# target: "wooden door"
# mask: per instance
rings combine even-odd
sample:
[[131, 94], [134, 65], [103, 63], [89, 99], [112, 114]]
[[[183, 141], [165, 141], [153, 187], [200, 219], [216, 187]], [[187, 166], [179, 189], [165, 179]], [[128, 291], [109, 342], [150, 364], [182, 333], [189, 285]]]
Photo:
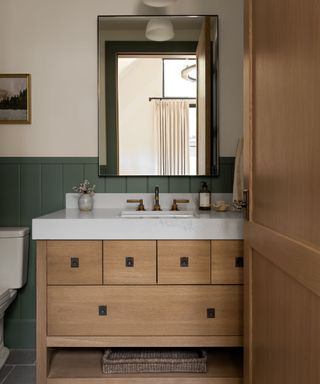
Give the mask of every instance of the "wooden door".
[[320, 2], [316, 0], [246, 0], [245, 16], [245, 150], [247, 183], [250, 193], [250, 219], [245, 225], [245, 271], [246, 293], [245, 300], [246, 316], [245, 383], [256, 384], [311, 384], [320, 383], [320, 209], [319, 199], [320, 191]]

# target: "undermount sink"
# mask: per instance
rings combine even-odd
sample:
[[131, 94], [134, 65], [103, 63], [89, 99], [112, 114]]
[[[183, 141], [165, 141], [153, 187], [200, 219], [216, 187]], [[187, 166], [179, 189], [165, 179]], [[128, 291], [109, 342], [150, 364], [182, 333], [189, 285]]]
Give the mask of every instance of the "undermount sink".
[[194, 212], [192, 211], [141, 211], [123, 210], [125, 211], [121, 211], [120, 216], [124, 218], [189, 218], [194, 217]]

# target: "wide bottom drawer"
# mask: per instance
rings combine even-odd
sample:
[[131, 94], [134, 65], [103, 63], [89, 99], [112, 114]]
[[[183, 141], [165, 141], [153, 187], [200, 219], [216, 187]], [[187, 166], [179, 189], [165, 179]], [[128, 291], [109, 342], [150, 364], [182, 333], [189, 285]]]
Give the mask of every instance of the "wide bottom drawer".
[[47, 291], [48, 297], [48, 336], [64, 335], [77, 336], [168, 336], [191, 335], [195, 336], [206, 335], [242, 335], [242, 286], [220, 286], [215, 286], [75, 286], [49, 286]]

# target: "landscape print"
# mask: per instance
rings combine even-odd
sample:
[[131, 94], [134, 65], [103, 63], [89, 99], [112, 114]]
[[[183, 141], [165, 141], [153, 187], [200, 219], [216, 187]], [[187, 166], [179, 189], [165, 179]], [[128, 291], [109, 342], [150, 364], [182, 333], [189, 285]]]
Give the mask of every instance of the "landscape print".
[[26, 74], [0, 74], [0, 124], [30, 124], [30, 75]]

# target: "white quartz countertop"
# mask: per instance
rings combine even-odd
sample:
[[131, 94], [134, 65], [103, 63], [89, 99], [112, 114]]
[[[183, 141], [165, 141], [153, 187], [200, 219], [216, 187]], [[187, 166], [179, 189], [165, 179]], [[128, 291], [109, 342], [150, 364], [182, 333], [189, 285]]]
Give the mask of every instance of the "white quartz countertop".
[[[111, 240], [172, 239], [243, 239], [243, 212], [235, 212], [231, 211], [223, 212], [197, 210], [197, 204], [198, 194], [160, 193], [160, 202], [162, 210], [169, 210], [173, 199], [188, 199], [190, 203], [178, 205], [181, 211], [194, 211], [194, 217], [164, 218], [121, 217], [121, 210], [135, 210], [137, 204], [127, 203], [127, 199], [143, 199], [146, 209], [151, 211], [154, 200], [154, 194], [134, 194], [130, 193], [124, 194], [96, 193], [94, 197], [94, 209], [90, 212], [81, 212], [78, 208], [78, 194], [66, 194], [66, 209], [58, 211], [33, 219], [32, 224], [32, 237], [36, 240], [56, 239], [85, 240], [100, 240], [107, 239]], [[223, 200], [230, 201], [230, 194], [212, 194], [212, 201]]]
[[236, 212], [230, 211], [224, 212], [208, 211], [210, 212], [195, 211], [195, 217], [173, 218], [124, 218], [120, 216], [121, 209], [101, 208], [94, 209], [90, 212], [82, 212], [75, 208], [69, 208], [33, 219], [32, 226], [32, 236], [34, 240], [59, 239], [73, 239], [77, 240], [94, 239], [100, 240], [107, 239], [126, 239], [130, 240], [147, 239], [243, 239], [243, 212]]

